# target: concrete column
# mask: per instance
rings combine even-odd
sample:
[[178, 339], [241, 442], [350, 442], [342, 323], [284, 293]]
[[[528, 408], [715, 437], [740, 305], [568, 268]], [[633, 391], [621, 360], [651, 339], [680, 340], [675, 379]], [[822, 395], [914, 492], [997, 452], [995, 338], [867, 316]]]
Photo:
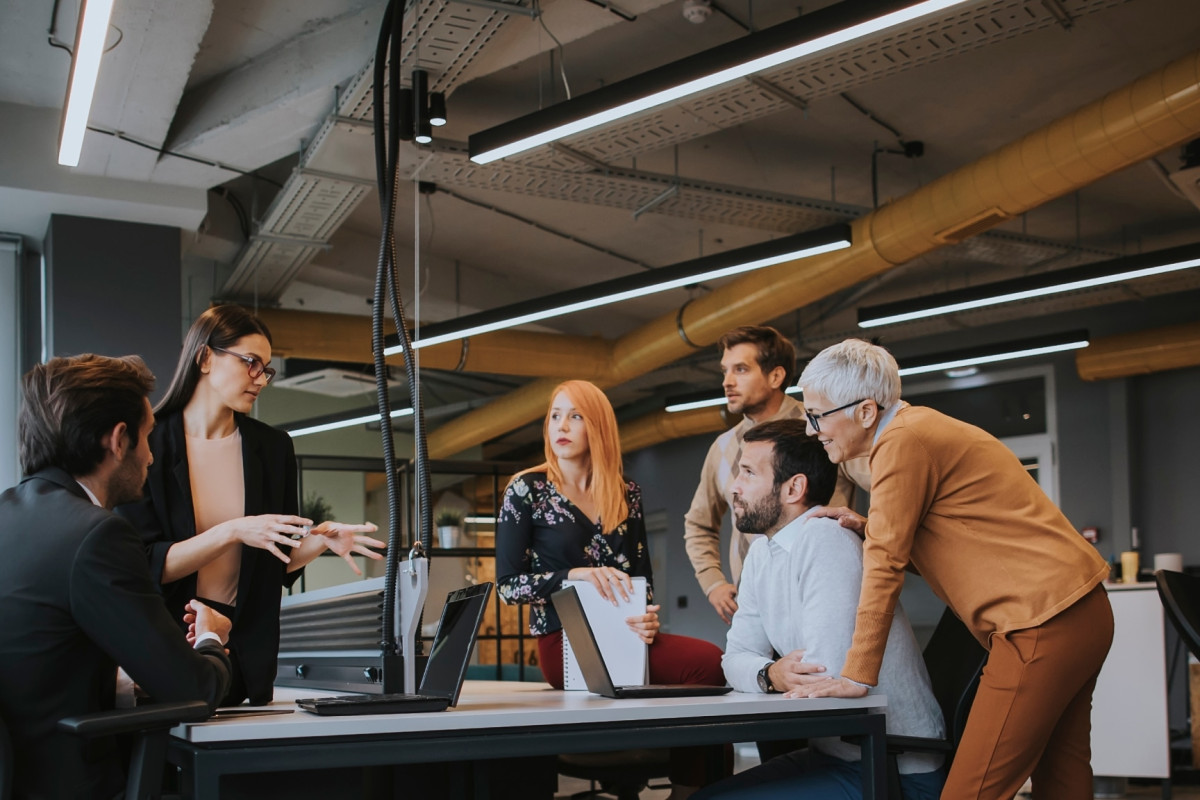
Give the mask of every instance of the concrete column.
[[44, 244], [47, 274], [48, 326], [51, 355], [71, 355], [89, 352], [111, 356], [139, 354], [158, 378], [153, 400], [162, 394], [171, 377], [182, 345], [180, 320], [181, 298], [180, 233], [179, 228], [72, 216], [52, 215]]

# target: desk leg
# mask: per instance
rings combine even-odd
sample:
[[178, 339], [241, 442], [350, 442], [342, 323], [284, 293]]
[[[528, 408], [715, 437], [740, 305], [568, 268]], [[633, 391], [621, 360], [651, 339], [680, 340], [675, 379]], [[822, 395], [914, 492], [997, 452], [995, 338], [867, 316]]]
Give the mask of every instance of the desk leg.
[[220, 777], [215, 764], [206, 764], [202, 754], [197, 753], [192, 755], [187, 764], [182, 768], [181, 777], [181, 789], [185, 800], [218, 800], [220, 791]]
[[870, 714], [872, 721], [868, 731], [863, 735], [860, 743], [862, 755], [861, 763], [863, 796], [863, 800], [887, 800], [887, 790], [885, 714]]

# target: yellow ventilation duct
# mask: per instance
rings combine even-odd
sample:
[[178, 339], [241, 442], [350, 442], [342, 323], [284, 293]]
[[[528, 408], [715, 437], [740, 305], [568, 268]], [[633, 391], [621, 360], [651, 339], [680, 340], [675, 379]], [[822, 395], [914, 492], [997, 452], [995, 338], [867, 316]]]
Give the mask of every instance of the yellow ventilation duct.
[[[589, 379], [608, 375], [612, 344], [598, 337], [585, 337], [512, 330], [496, 332], [461, 341], [452, 342], [420, 349], [420, 363], [423, 368], [500, 374], [530, 377], [545, 376], [549, 370], [561, 371], [567, 363], [578, 378]], [[276, 309], [260, 309], [257, 313], [272, 332], [274, 352], [280, 356], [355, 363], [371, 363], [371, 319], [364, 316]], [[388, 363], [403, 366], [403, 355], [388, 357]]]
[[[1200, 135], [1200, 52], [1191, 53], [1072, 113], [855, 221], [853, 248], [753, 272], [689, 304], [680, 317], [688, 338], [695, 343], [710, 344], [729, 328], [773, 318], [823, 298], [944, 245], [972, 235]], [[428, 445], [431, 457], [446, 457], [541, 417], [555, 381], [539, 380], [431, 432]], [[589, 377], [601, 386], [613, 386], [671, 362], [691, 352], [677, 331], [676, 314], [668, 314], [619, 338], [612, 346], [611, 370]]]
[[620, 431], [622, 452], [626, 453], [664, 441], [711, 432], [723, 431], [740, 419], [740, 415], [729, 417], [722, 406], [717, 406], [672, 413], [658, 411], [622, 424]]
[[1116, 335], [1092, 340], [1089, 346], [1076, 354], [1077, 373], [1084, 380], [1093, 381], [1126, 377], [1189, 367], [1200, 366], [1200, 321], [1162, 328]]

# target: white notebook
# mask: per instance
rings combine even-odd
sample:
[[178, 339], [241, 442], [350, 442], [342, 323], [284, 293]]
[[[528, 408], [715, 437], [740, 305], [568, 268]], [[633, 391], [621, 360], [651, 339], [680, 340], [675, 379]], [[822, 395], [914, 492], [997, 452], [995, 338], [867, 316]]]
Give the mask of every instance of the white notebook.
[[[627, 617], [644, 615], [646, 611], [646, 578], [632, 577], [633, 591], [630, 601], [618, 600], [617, 606], [604, 599], [591, 582], [580, 580], [563, 581], [562, 587], [575, 587], [614, 685], [643, 685], [648, 683], [648, 646], [630, 629], [625, 621]], [[563, 647], [564, 690], [586, 690], [587, 686], [564, 630]]]

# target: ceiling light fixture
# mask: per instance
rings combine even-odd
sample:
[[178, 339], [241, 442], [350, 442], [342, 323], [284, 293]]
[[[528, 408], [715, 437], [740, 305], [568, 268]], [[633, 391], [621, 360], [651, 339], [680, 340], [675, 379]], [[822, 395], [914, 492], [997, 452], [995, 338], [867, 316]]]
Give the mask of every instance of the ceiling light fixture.
[[751, 75], [860, 39], [970, 0], [859, 0], [855, 2], [842, 2], [667, 65], [469, 136], [469, 153], [472, 161], [481, 165], [541, 146]]
[[114, 0], [84, 0], [77, 29], [66, 96], [60, 130], [58, 164], [73, 167], [78, 165], [96, 86]]
[[[692, 400], [681, 400], [674, 402], [669, 401], [664, 410], [669, 413], [675, 413], [709, 407], [725, 405], [727, 403], [727, 399], [723, 397], [706, 397], [702, 399]], [[786, 388], [784, 393], [794, 395], [802, 394], [802, 388], [797, 386]]]
[[[413, 345], [416, 349], [572, 313], [637, 297], [742, 273], [845, 248], [852, 246], [850, 225], [838, 224], [823, 228], [728, 251], [673, 265], [638, 273], [423, 327]], [[389, 336], [385, 356], [404, 352], [395, 336]]]
[[440, 127], [447, 124], [446, 105], [445, 94], [441, 92], [433, 92], [429, 94], [429, 124], [435, 127]]
[[869, 328], [960, 312], [968, 310], [1084, 289], [1177, 271], [1200, 267], [1200, 245], [1193, 244], [1160, 251], [1124, 257], [1074, 268], [1039, 274], [881, 305], [858, 309], [858, 327]]
[[1089, 344], [1089, 333], [1085, 329], [1068, 332], [940, 353], [922, 357], [901, 360], [899, 373], [902, 377], [1026, 358], [1086, 348]]
[[[380, 416], [378, 412], [362, 415], [355, 412], [353, 417], [346, 417], [344, 413], [331, 415], [324, 417], [306, 420], [286, 425], [279, 426], [290, 434], [292, 438], [355, 426], [379, 422]], [[410, 407], [392, 410], [389, 417], [393, 419], [412, 415], [414, 410]]]

